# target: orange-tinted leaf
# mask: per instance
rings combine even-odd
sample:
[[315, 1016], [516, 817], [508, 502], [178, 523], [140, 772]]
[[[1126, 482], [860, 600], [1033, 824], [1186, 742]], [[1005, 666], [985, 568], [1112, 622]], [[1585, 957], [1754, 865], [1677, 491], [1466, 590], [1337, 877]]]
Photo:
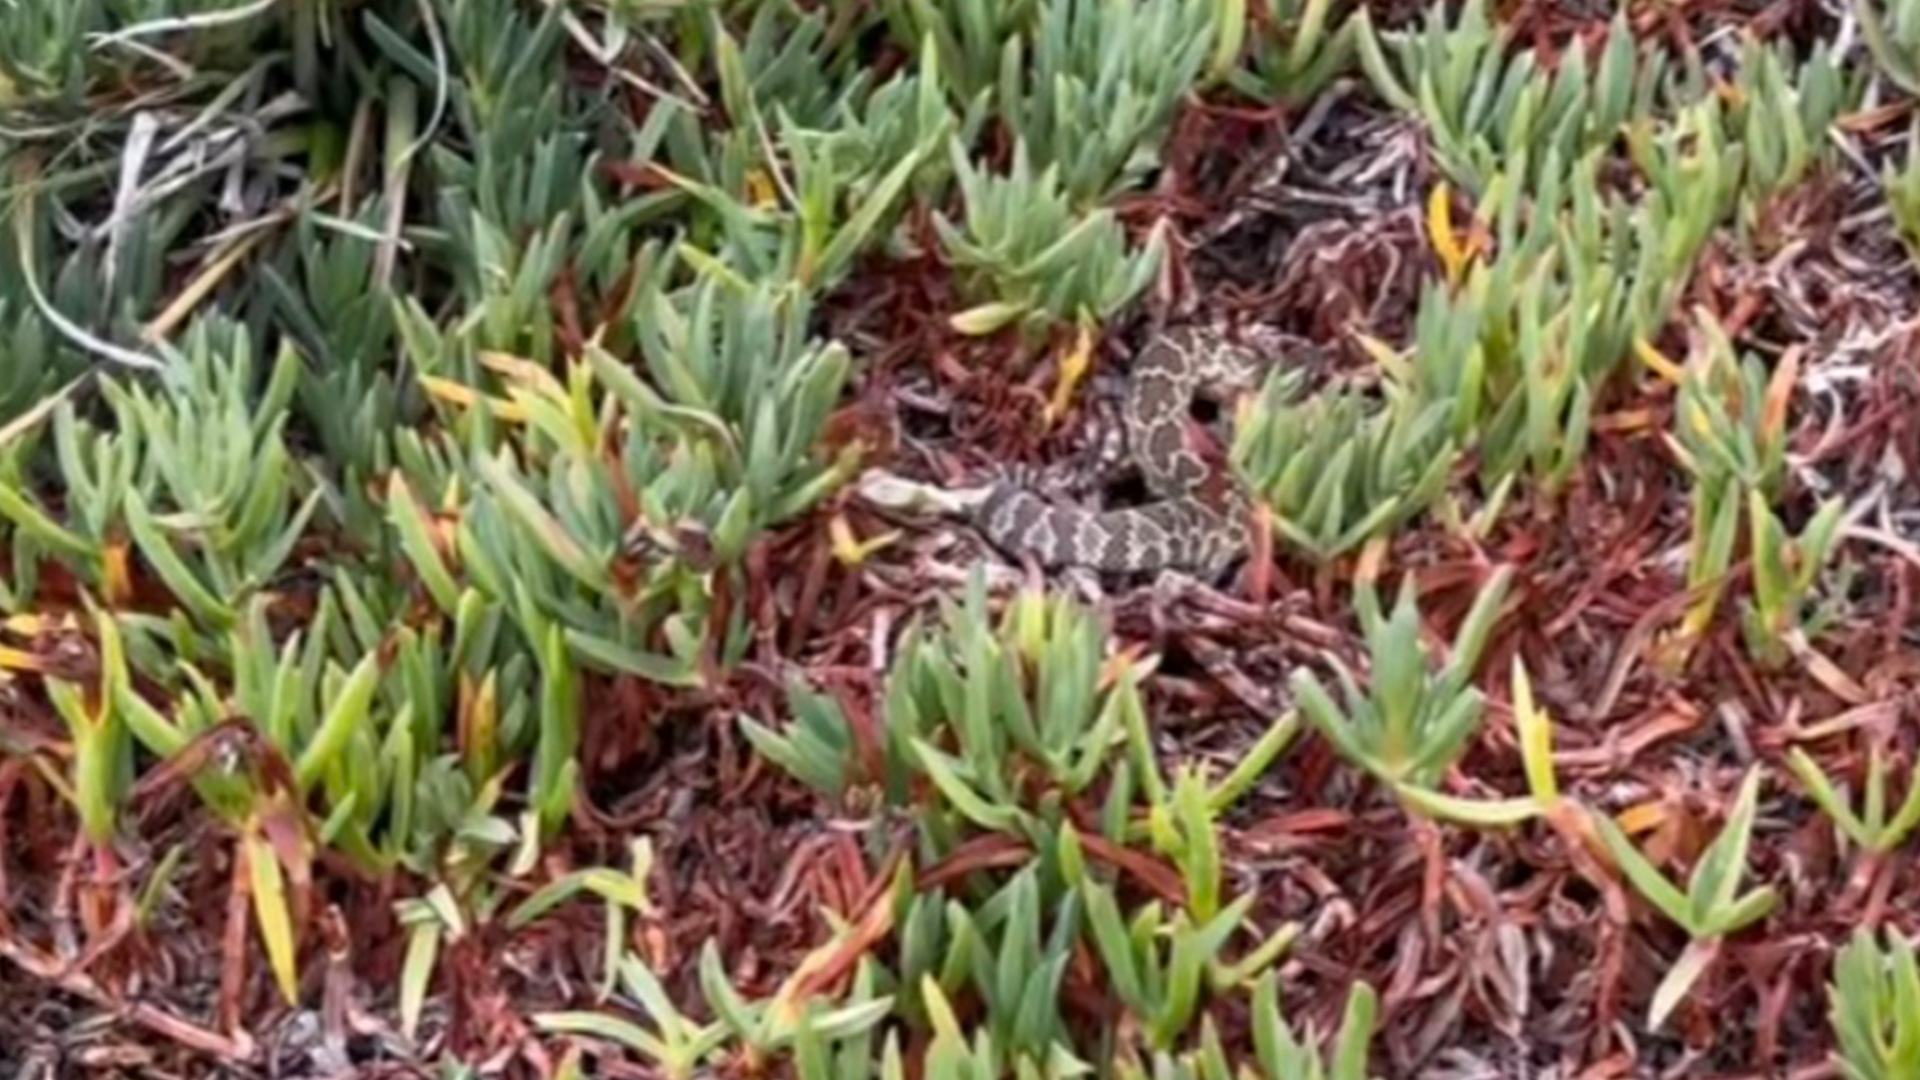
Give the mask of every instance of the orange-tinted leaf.
[[244, 838], [244, 856], [249, 868], [249, 884], [258, 928], [276, 982], [288, 1004], [296, 1006], [298, 999], [298, 972], [293, 922], [289, 908], [280, 866], [271, 846], [259, 833], [249, 831]]

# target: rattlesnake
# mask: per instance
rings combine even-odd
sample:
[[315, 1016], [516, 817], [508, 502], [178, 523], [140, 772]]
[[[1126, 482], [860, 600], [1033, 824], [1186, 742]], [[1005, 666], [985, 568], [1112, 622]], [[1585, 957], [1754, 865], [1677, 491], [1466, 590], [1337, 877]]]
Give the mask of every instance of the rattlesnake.
[[980, 495], [929, 492], [886, 475], [872, 476], [864, 486], [869, 498], [884, 505], [926, 500], [967, 515], [992, 544], [1014, 556], [1029, 556], [1045, 567], [1082, 566], [1117, 574], [1178, 569], [1214, 574], [1225, 568], [1246, 547], [1246, 498], [1230, 475], [1224, 485], [1208, 485], [1212, 472], [1186, 440], [1190, 404], [1197, 395], [1223, 402], [1229, 394], [1252, 388], [1259, 369], [1254, 358], [1210, 329], [1182, 328], [1159, 334], [1141, 352], [1131, 368], [1121, 419], [1126, 449], [1154, 501], [1140, 506], [1095, 511], [1053, 502], [1016, 478], [1001, 479]]

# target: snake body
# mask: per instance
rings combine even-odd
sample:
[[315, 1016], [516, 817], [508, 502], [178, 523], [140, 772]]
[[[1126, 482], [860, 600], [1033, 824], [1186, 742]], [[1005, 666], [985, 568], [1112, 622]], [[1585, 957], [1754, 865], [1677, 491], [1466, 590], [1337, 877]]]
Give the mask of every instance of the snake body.
[[1198, 395], [1218, 396], [1250, 386], [1257, 371], [1251, 358], [1208, 331], [1181, 328], [1157, 336], [1140, 354], [1130, 373], [1122, 415], [1127, 451], [1154, 501], [1140, 506], [1096, 511], [1056, 503], [1014, 480], [998, 482], [975, 512], [976, 525], [991, 543], [1013, 555], [1031, 557], [1045, 567], [1081, 566], [1118, 573], [1182, 569], [1216, 573], [1246, 548], [1245, 498], [1229, 476], [1225, 494], [1209, 498], [1203, 491], [1210, 469], [1185, 438], [1190, 402]]

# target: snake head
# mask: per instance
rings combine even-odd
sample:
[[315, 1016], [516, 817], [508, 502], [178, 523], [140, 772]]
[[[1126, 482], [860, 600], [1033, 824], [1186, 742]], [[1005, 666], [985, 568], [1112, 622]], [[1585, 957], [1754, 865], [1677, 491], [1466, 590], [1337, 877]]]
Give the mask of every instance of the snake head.
[[873, 506], [887, 510], [964, 516], [984, 501], [988, 493], [988, 489], [946, 489], [914, 481], [879, 468], [872, 468], [863, 473], [855, 486], [859, 497]]

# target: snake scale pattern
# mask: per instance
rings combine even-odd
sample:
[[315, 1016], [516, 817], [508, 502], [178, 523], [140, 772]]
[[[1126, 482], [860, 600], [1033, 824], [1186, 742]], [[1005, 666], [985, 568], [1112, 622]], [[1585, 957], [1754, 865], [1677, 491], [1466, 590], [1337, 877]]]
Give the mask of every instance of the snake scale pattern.
[[1135, 360], [1126, 389], [1122, 418], [1127, 451], [1154, 501], [1135, 507], [1093, 510], [1057, 503], [1013, 479], [999, 481], [975, 512], [975, 524], [992, 544], [1017, 557], [1030, 557], [1046, 568], [1079, 566], [1117, 574], [1177, 569], [1217, 573], [1243, 551], [1247, 543], [1245, 497], [1229, 477], [1226, 493], [1211, 497], [1203, 490], [1211, 471], [1186, 440], [1190, 403], [1199, 395], [1223, 402], [1228, 394], [1252, 387], [1258, 371], [1253, 358], [1211, 331], [1185, 327], [1156, 336]]

